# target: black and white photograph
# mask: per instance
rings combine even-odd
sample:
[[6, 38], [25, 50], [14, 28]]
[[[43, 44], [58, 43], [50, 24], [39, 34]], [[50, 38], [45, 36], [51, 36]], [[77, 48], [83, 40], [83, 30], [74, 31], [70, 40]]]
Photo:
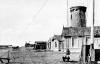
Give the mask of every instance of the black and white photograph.
[[100, 64], [100, 0], [0, 0], [0, 64]]

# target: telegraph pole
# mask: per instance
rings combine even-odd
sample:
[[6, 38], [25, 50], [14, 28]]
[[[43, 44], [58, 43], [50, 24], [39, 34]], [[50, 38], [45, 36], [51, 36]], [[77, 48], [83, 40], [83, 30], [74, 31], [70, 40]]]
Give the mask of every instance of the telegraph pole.
[[95, 58], [94, 53], [94, 27], [95, 15], [95, 1], [93, 0], [93, 20], [91, 26], [91, 38], [90, 51], [90, 55], [91, 59], [89, 60], [94, 61]]
[[[68, 41], [66, 42], [67, 43], [67, 49], [66, 49], [66, 58], [68, 62], [70, 58], [70, 50], [69, 50], [69, 37], [66, 37], [66, 39], [68, 39]], [[67, 22], [68, 24], [67, 24], [69, 28], [69, 22], [68, 22], [69, 21], [68, 18], [69, 16], [68, 16], [68, 0], [67, 0]], [[68, 31], [68, 33], [70, 32]], [[68, 42], [68, 43], [67, 42]]]
[[66, 11], [65, 9], [66, 19], [67, 23], [66, 26], [68, 27], [69, 26], [68, 17], [68, 0], [66, 0], [66, 9], [65, 7]]
[[94, 44], [94, 25], [95, 17], [94, 19], [95, 15], [95, 1], [93, 0], [93, 20], [91, 26], [91, 44]]

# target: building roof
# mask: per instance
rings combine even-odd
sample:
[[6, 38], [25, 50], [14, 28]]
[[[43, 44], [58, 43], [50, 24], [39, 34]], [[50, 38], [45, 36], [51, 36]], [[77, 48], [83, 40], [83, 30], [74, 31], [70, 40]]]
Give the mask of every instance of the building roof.
[[61, 35], [54, 35], [54, 39], [55, 37], [58, 41], [62, 41], [62, 39]]
[[61, 35], [54, 35], [53, 38], [54, 40], [58, 40], [60, 43], [62, 40], [62, 39]]
[[45, 41], [35, 41], [35, 43], [48, 43]]
[[60, 35], [55, 35], [48, 40], [50, 43], [50, 41], [59, 40], [57, 41], [62, 42], [62, 36]]
[[[91, 28], [89, 27], [63, 27], [62, 34], [62, 36], [90, 36], [91, 32]], [[95, 26], [94, 29], [94, 35], [96, 36], [100, 36], [100, 26]]]

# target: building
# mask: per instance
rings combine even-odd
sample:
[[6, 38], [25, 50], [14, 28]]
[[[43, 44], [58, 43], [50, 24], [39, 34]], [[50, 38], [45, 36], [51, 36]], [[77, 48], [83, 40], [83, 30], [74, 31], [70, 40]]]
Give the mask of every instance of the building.
[[12, 45], [0, 45], [0, 49], [7, 49], [12, 47]]
[[[73, 54], [74, 55], [75, 54], [75, 56], [78, 56], [76, 57], [78, 60], [81, 53], [82, 47], [84, 45], [86, 45], [89, 47], [87, 47], [85, 48], [84, 46], [84, 50], [88, 52], [89, 53], [89, 48], [91, 47], [88, 46], [89, 45], [91, 44], [91, 37], [90, 39], [91, 31], [91, 27], [86, 27], [86, 17], [85, 13], [86, 11], [86, 7], [82, 6], [73, 6], [75, 7], [71, 7], [70, 10], [71, 15], [70, 16], [71, 21], [70, 22], [71, 26], [67, 27], [63, 27], [62, 34], [61, 34], [64, 46], [64, 50], [65, 52], [68, 48], [70, 50], [71, 54]], [[94, 29], [94, 44], [95, 54], [99, 54], [94, 56], [96, 57], [94, 58], [98, 59], [99, 58], [100, 60], [100, 57], [98, 57], [100, 53], [100, 51], [97, 50], [100, 50], [100, 26], [95, 26]], [[87, 50], [86, 48], [87, 48], [88, 48]], [[74, 53], [78, 53], [76, 54]], [[72, 60], [72, 57], [71, 58]]]
[[47, 46], [49, 50], [56, 51], [63, 51], [63, 46], [65, 46], [61, 43], [63, 42], [61, 36], [62, 35], [55, 35], [49, 39], [48, 42], [48, 46]]
[[[86, 45], [90, 45], [91, 41], [90, 41], [90, 33], [91, 33], [91, 30], [90, 30], [91, 28], [90, 27], [65, 27], [63, 28], [62, 34], [64, 42], [67, 42], [63, 44], [66, 44], [67, 46], [64, 47], [64, 50], [66, 50], [67, 47], [69, 47], [69, 48], [72, 52], [76, 52], [76, 51], [78, 52], [78, 50], [81, 50], [82, 45], [85, 45], [86, 44]], [[94, 27], [95, 30], [94, 30], [94, 46], [95, 48], [100, 48], [100, 43], [99, 42], [100, 42], [100, 26], [96, 26]], [[99, 45], [98, 45], [99, 44]]]
[[85, 44], [85, 37], [83, 36], [87, 36], [83, 33], [87, 33], [89, 29], [86, 27], [86, 17], [85, 13], [86, 11], [86, 7], [82, 6], [73, 6], [75, 7], [71, 7], [70, 10], [71, 15], [70, 16], [70, 22], [71, 26], [67, 27], [63, 27], [62, 34], [61, 34], [63, 38], [64, 43], [65, 47], [64, 45], [64, 50], [65, 52], [67, 48], [70, 48], [71, 52], [77, 52], [81, 50], [81, 46], [84, 42]]
[[[67, 50], [69, 48], [71, 53], [77, 52], [78, 53], [82, 52], [81, 51], [82, 44], [83, 45], [90, 45], [91, 42], [90, 37], [91, 31], [91, 27], [86, 27], [86, 17], [85, 13], [86, 11], [86, 7], [82, 6], [73, 6], [75, 7], [71, 7], [70, 10], [71, 15], [70, 16], [71, 21], [70, 22], [71, 26], [67, 27], [63, 27], [61, 35], [55, 35], [49, 39], [47, 48], [54, 51], [62, 51], [66, 52], [66, 48]], [[100, 42], [99, 44], [100, 40], [100, 26], [95, 26], [94, 29], [94, 45], [95, 49], [100, 48]]]
[[[86, 16], [85, 18], [86, 7], [82, 6], [73, 6], [75, 7], [71, 7], [70, 10], [71, 14], [70, 17], [71, 21], [70, 22], [71, 26], [67, 27], [63, 27], [62, 34], [60, 35], [55, 35], [49, 40], [50, 46], [51, 44], [50, 48], [51, 50], [58, 51], [66, 51], [66, 49], [70, 47], [74, 47], [72, 50], [76, 48], [78, 49], [77, 45], [78, 46], [79, 46], [80, 49], [81, 47], [82, 42], [81, 44], [82, 40], [83, 42], [83, 37], [79, 37], [80, 41], [80, 43], [79, 44], [75, 43], [71, 43], [74, 41], [76, 42], [77, 38], [75, 38], [79, 36], [77, 35], [75, 35], [74, 32], [77, 33], [77, 29], [78, 30], [84, 27], [85, 29], [86, 27]], [[74, 33], [72, 34], [70, 36], [70, 33]], [[74, 38], [71, 37], [72, 35], [73, 37]]]
[[47, 42], [45, 41], [35, 41], [34, 49], [35, 48], [37, 50], [46, 50], [47, 48]]

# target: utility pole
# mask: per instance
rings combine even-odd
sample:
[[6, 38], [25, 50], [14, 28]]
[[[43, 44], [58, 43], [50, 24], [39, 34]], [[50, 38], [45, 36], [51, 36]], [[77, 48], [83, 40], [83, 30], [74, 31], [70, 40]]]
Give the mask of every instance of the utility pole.
[[[68, 62], [70, 58], [70, 53], [69, 44], [69, 37], [66, 37], [66, 39], [68, 39], [67, 43], [66, 41], [67, 45], [66, 54], [66, 58]], [[67, 1], [67, 19], [68, 26], [69, 28], [69, 23], [68, 20], [69, 22], [68, 17], [68, 0]], [[69, 31], [68, 32], [69, 34]]]
[[68, 0], [67, 1], [67, 8], [66, 12], [67, 16], [66, 14], [67, 18], [67, 20], [66, 18], [67, 22], [67, 26], [69, 27], [68, 16]]
[[93, 20], [91, 24], [91, 44], [94, 44], [94, 25], [95, 17], [94, 19], [95, 15], [95, 1], [93, 0]]
[[95, 61], [94, 50], [94, 27], [95, 15], [95, 1], [93, 0], [93, 20], [91, 26], [91, 38], [90, 51], [90, 57], [91, 57], [90, 61]]

